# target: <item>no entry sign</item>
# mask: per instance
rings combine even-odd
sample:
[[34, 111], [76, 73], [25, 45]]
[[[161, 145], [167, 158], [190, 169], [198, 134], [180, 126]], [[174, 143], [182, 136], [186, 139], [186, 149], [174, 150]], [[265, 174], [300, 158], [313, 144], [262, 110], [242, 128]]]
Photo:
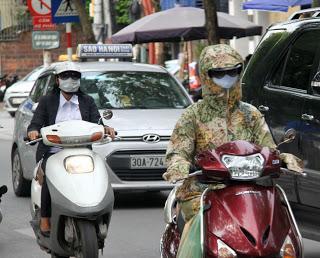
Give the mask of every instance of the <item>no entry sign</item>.
[[33, 17], [34, 16], [40, 16], [51, 15], [51, 0], [28, 0], [27, 5], [28, 3], [28, 7]]
[[31, 14], [33, 16], [33, 20], [34, 30], [51, 30], [56, 29], [56, 25], [52, 24], [51, 10], [51, 0], [28, 0], [27, 4]]

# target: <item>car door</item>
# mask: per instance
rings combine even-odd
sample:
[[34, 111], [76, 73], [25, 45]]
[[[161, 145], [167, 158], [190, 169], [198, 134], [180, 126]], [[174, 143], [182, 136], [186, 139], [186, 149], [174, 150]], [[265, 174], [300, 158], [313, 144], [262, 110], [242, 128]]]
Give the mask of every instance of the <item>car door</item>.
[[25, 176], [27, 179], [31, 179], [33, 174], [33, 170], [35, 166], [35, 157], [36, 149], [37, 145], [32, 146], [26, 145], [23, 139], [26, 135], [27, 129], [30, 123], [33, 116], [33, 113], [39, 100], [42, 95], [44, 95], [48, 80], [48, 74], [37, 79], [27, 101], [23, 105], [20, 110], [19, 120], [16, 120], [18, 124], [15, 126], [19, 127], [17, 131], [19, 135], [18, 138], [18, 147], [22, 165]]
[[[288, 129], [293, 128], [297, 131], [297, 136], [293, 142], [279, 146], [280, 151], [291, 153], [301, 158], [303, 157], [301, 143], [302, 138], [301, 131], [303, 126], [301, 118], [302, 112], [306, 104], [306, 99], [308, 95], [307, 90], [312, 74], [314, 74], [314, 65], [317, 61], [316, 60], [318, 46], [319, 30], [309, 30], [298, 34], [283, 53], [279, 60], [278, 64], [274, 68], [269, 79], [264, 87], [264, 103], [258, 107], [261, 111], [265, 111], [266, 119], [270, 127], [276, 143], [279, 144], [283, 139], [284, 134]], [[297, 178], [292, 176], [287, 176], [283, 175], [277, 182], [283, 187], [287, 194], [290, 201], [299, 202], [299, 198], [297, 190]]]
[[301, 204], [312, 207], [320, 208], [320, 139], [320, 91], [314, 91], [310, 93], [307, 99], [306, 104], [304, 107], [301, 119], [302, 119], [303, 129], [301, 133], [302, 141], [301, 140], [302, 148], [302, 152], [304, 161], [305, 171], [307, 173], [307, 177], [298, 177], [298, 187]]

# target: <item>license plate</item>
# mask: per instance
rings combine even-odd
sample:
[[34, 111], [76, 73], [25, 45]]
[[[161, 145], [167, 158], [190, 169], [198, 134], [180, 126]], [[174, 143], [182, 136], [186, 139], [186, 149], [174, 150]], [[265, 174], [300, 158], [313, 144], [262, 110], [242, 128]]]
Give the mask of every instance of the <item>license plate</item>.
[[166, 168], [165, 161], [165, 156], [163, 155], [130, 155], [130, 168], [133, 169], [141, 169], [160, 168]]
[[11, 100], [13, 104], [20, 104], [26, 99], [24, 98], [14, 98]]

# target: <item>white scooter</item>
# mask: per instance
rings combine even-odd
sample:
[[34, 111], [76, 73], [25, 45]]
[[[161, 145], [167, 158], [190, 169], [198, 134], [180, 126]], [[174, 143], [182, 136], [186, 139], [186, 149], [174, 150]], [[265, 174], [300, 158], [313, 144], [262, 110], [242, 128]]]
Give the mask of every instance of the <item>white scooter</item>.
[[113, 208], [114, 200], [114, 194], [108, 176], [104, 162], [99, 156], [87, 147], [93, 143], [99, 143], [103, 144], [111, 140], [104, 133], [104, 126], [79, 120], [58, 123], [41, 129], [42, 138], [26, 143], [31, 144], [42, 140], [45, 145], [64, 148], [48, 158], [46, 166], [46, 180], [51, 197], [52, 214], [50, 219], [51, 223], [51, 230], [49, 238], [40, 233], [41, 186], [39, 183], [39, 174], [37, 174], [40, 164], [37, 165], [31, 187], [31, 211], [32, 219], [31, 224], [37, 239], [37, 241], [41, 248], [51, 254], [51, 257], [60, 258], [75, 256], [77, 258], [97, 258], [99, 249], [103, 249]]

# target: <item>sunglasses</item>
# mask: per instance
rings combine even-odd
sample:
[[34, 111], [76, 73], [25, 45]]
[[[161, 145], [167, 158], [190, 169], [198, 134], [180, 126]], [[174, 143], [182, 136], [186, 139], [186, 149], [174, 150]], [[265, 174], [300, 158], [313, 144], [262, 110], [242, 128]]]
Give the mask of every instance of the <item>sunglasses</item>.
[[209, 70], [208, 71], [208, 76], [211, 78], [219, 78], [219, 79], [227, 75], [234, 77], [241, 74], [242, 68], [242, 64], [239, 64], [233, 67], [223, 68], [213, 68]]
[[63, 80], [66, 80], [70, 78], [74, 80], [77, 80], [81, 78], [81, 73], [74, 71], [65, 71], [67, 72], [63, 72], [59, 74], [58, 73], [58, 77]]

